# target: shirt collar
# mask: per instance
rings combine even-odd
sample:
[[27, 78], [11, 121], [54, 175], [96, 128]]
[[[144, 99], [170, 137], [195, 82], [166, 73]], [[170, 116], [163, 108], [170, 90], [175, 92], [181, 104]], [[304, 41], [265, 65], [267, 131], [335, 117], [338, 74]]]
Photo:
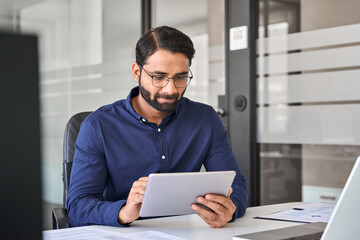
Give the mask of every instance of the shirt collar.
[[[139, 86], [137, 86], [132, 89], [126, 99], [126, 108], [133, 116], [139, 120], [142, 120], [140, 119], [144, 118], [135, 111], [131, 101], [132, 98], [138, 95], [139, 95]], [[181, 108], [182, 103], [183, 101], [183, 97], [182, 97], [175, 111], [172, 112], [167, 115], [164, 119], [171, 119], [176, 118]]]
[[138, 95], [139, 95], [139, 87], [136, 87], [132, 89], [127, 97], [125, 101], [126, 109], [136, 118], [140, 120], [141, 120], [142, 117], [135, 111], [131, 101], [131, 97], [132, 98]]

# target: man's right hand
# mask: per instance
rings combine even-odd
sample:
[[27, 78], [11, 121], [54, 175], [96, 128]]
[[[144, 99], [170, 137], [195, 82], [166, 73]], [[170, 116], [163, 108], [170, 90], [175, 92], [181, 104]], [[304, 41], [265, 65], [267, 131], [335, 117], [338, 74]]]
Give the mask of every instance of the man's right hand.
[[121, 224], [125, 224], [130, 223], [136, 220], [139, 216], [141, 205], [142, 204], [148, 180], [148, 177], [143, 177], [139, 179], [140, 180], [134, 182], [132, 188], [130, 189], [129, 196], [128, 196], [126, 204], [120, 209], [118, 216], [118, 222]]

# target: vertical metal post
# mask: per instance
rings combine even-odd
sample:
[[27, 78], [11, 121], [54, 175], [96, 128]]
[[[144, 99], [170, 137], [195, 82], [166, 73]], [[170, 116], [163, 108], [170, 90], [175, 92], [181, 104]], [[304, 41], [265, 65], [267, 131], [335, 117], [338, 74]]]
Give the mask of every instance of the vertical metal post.
[[152, 4], [151, 0], [141, 0], [141, 25], [142, 35], [144, 34], [151, 29], [152, 26], [151, 21], [151, 13], [152, 9], [151, 8]]
[[[259, 205], [260, 201], [259, 195], [260, 191], [259, 177], [260, 167], [258, 154], [257, 135], [256, 122], [257, 124], [256, 111], [256, 43], [258, 29], [258, 1], [250, 0], [226, 0], [225, 5], [226, 27], [225, 31], [226, 43], [225, 41], [226, 53], [226, 89], [228, 113], [227, 128], [235, 156], [246, 178], [250, 196], [250, 200], [249, 205], [254, 206]], [[230, 29], [247, 25], [247, 47], [239, 50], [230, 50]]]

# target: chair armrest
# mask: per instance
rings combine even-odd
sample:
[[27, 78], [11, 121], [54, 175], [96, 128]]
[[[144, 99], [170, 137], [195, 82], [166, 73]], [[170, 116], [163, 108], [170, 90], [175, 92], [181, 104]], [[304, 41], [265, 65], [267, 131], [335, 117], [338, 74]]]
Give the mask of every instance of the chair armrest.
[[56, 229], [69, 228], [69, 222], [66, 209], [64, 208], [54, 208], [52, 211], [53, 229]]

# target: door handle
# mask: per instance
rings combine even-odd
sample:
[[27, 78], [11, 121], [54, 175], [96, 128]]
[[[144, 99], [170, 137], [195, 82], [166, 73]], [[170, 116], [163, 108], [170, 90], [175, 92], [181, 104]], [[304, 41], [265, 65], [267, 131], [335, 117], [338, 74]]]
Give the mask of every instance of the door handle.
[[226, 114], [225, 110], [222, 108], [218, 108], [216, 111], [216, 112], [220, 117], [224, 117]]

